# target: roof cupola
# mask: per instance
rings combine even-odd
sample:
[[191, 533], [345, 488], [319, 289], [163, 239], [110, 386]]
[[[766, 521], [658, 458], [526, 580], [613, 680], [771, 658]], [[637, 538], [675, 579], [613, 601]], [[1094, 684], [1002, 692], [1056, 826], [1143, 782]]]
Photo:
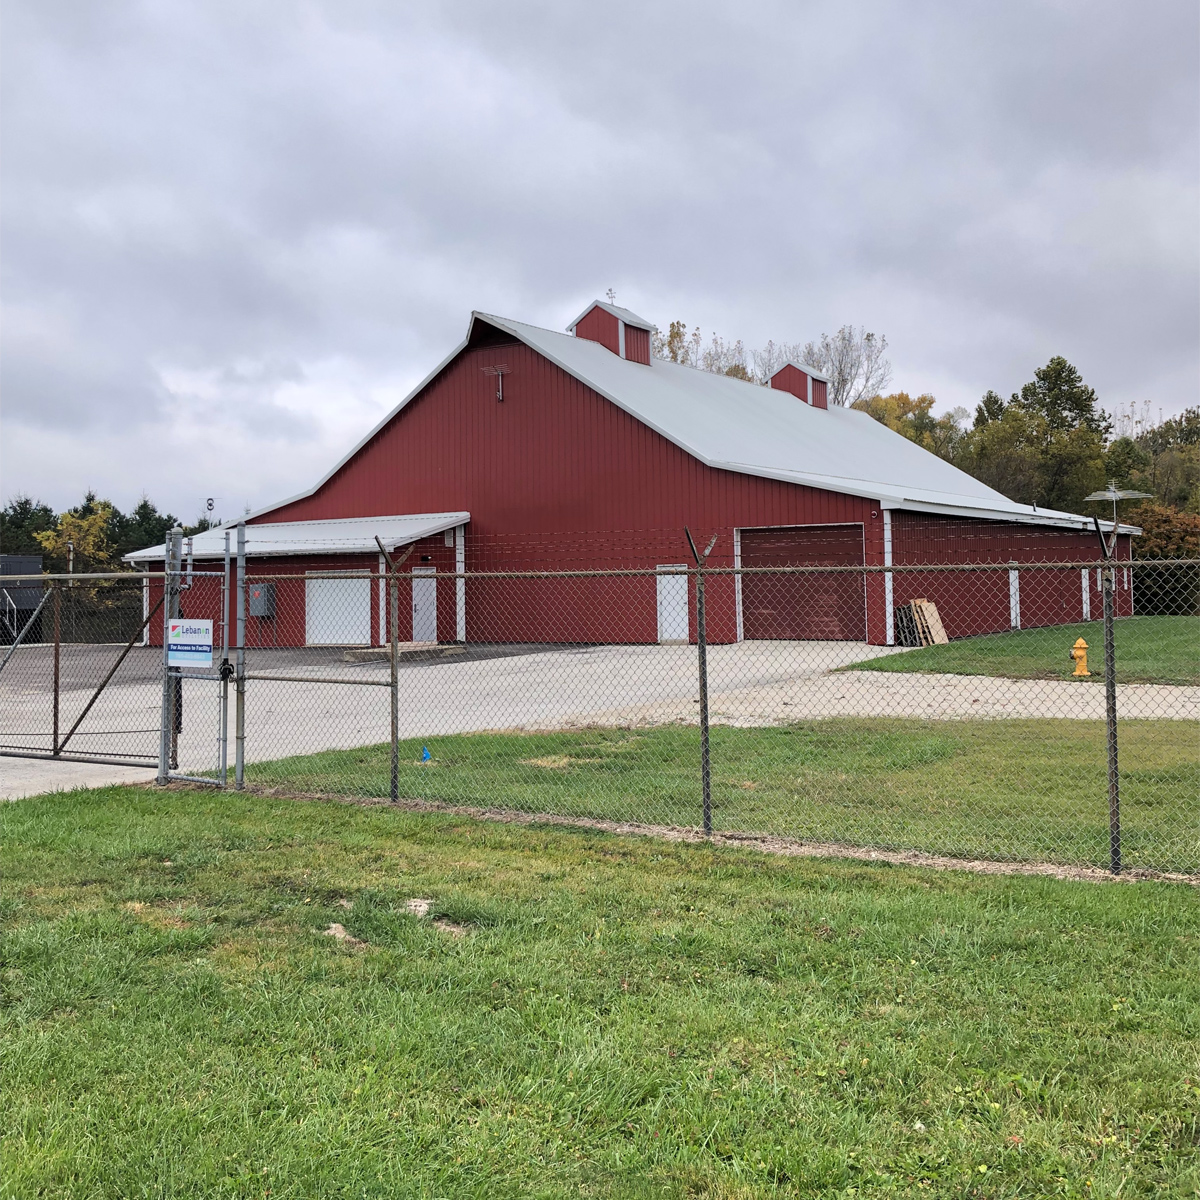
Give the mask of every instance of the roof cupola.
[[769, 385], [772, 389], [788, 392], [815, 408], [828, 409], [828, 377], [810, 366], [801, 366], [788, 361], [770, 378]]
[[646, 365], [650, 365], [651, 349], [650, 339], [654, 326], [630, 310], [597, 300], [587, 307], [567, 328], [574, 336], [599, 343], [621, 358]]

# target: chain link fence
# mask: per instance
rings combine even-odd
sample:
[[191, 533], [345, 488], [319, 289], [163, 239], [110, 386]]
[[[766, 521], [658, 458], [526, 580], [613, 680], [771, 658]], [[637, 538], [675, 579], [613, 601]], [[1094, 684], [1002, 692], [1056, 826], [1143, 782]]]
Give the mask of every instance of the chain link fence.
[[[893, 568], [700, 569], [679, 564], [656, 570], [426, 574], [414, 571], [251, 577], [249, 591], [270, 599], [247, 625], [245, 781], [250, 786], [308, 793], [405, 799], [966, 857], [1196, 872], [1200, 859], [1200, 563], [1091, 564]], [[865, 615], [873, 591], [888, 594], [890, 621], [883, 645], [867, 641]], [[1105, 573], [1111, 574], [1112, 651], [1105, 654]], [[360, 645], [300, 643], [343, 635], [355, 629]]]
[[[176, 589], [159, 576], [52, 587], [29, 635], [0, 671], [2, 752], [69, 756], [83, 747], [103, 759], [157, 763], [165, 746], [168, 773], [219, 782], [232, 745], [244, 786], [287, 793], [384, 798], [676, 827], [966, 858], [1200, 873], [1200, 560], [903, 567], [707, 568], [701, 547], [694, 561], [649, 570], [436, 572], [394, 560], [392, 570], [246, 574], [243, 588], [229, 587], [219, 572]], [[212, 667], [163, 673], [163, 609], [176, 601], [179, 614], [214, 618]]]

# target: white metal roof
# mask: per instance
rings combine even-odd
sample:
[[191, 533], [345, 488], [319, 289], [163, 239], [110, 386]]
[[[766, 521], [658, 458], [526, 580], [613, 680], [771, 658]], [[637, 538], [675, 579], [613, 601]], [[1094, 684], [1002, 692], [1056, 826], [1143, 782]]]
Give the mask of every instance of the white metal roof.
[[709, 466], [847, 493], [879, 501], [884, 507], [1091, 529], [1091, 518], [1016, 503], [859, 410], [836, 406], [821, 410], [798, 400], [790, 393], [654, 358], [647, 367], [621, 359], [596, 342], [481, 313], [474, 316], [512, 334]]
[[788, 359], [776, 370], [775, 375], [786, 366], [790, 366], [811, 377], [827, 383], [831, 383], [831, 378], [820, 370], [814, 367], [804, 364], [792, 359]]
[[653, 323], [642, 318], [628, 309], [597, 300], [591, 303], [567, 326], [567, 330], [573, 330], [580, 320], [594, 308], [598, 307], [622, 321], [627, 325], [653, 332], [656, 327]]
[[[466, 512], [397, 515], [345, 519], [255, 523], [246, 525], [246, 551], [248, 556], [258, 557], [288, 555], [378, 552], [375, 536], [390, 550], [469, 522], [470, 514]], [[236, 552], [236, 525], [236, 521], [195, 535], [192, 539], [192, 553], [196, 559], [223, 558], [226, 531], [230, 532], [230, 552]], [[165, 546], [159, 545], [124, 555], [126, 561], [137, 562], [165, 559]]]
[[[475, 311], [465, 339], [312, 488], [251, 515], [257, 517], [314, 494], [387, 425], [469, 344], [471, 330], [478, 320], [512, 335], [710, 467], [860, 496], [877, 501], [881, 507], [1076, 529], [1092, 529], [1091, 517], [1016, 503], [862, 412], [837, 405], [818, 410], [787, 392], [653, 358], [649, 366], [620, 358], [596, 342]], [[1121, 533], [1141, 533], [1137, 527], [1120, 525]], [[1101, 528], [1112, 530], [1112, 522], [1101, 521]]]

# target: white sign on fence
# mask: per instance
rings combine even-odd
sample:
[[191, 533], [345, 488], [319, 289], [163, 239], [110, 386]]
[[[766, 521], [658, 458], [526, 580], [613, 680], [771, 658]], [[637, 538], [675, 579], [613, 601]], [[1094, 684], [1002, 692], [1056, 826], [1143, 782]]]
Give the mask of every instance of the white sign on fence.
[[209, 619], [181, 619], [168, 620], [168, 666], [208, 668], [212, 666], [213, 648], [213, 621]]

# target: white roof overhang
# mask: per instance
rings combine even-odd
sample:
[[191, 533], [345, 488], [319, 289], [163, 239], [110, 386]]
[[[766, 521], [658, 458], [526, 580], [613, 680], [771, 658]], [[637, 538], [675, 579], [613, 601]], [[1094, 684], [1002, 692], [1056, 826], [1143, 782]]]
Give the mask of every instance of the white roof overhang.
[[[388, 551], [470, 522], [469, 512], [394, 515], [344, 519], [251, 523], [246, 525], [246, 555], [250, 557], [378, 553], [377, 536]], [[236, 521], [196, 534], [191, 539], [193, 557], [197, 559], [224, 558], [226, 532], [230, 533], [230, 550], [236, 552]], [[165, 559], [165, 545], [140, 550], [124, 556], [130, 563]]]

